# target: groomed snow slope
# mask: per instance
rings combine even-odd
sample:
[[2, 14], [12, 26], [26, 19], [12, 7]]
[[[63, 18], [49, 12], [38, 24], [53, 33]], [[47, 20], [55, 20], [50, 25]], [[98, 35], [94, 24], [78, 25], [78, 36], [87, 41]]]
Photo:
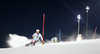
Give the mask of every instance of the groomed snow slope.
[[0, 54], [100, 54], [100, 39], [96, 39], [94, 40], [86, 40], [75, 42], [77, 41], [69, 42], [63, 42], [52, 44], [46, 44], [43, 46], [37, 45], [39, 46], [32, 46], [24, 47], [12, 48], [4, 49], [0, 49]]

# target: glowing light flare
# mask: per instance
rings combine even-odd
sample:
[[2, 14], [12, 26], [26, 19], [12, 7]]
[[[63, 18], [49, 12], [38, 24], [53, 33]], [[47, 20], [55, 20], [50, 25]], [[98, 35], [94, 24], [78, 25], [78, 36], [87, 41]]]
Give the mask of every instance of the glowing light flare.
[[81, 18], [80, 14], [79, 13], [77, 17], [79, 21]]
[[86, 9], [89, 10], [89, 6], [87, 6]]
[[86, 10], [87, 13], [89, 9], [89, 6], [87, 6], [86, 8], [87, 12]]

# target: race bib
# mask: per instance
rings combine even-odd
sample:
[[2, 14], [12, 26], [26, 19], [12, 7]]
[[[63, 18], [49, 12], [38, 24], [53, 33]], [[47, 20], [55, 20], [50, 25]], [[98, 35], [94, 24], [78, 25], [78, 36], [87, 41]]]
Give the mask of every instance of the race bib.
[[37, 38], [37, 36], [34, 36], [34, 38]]

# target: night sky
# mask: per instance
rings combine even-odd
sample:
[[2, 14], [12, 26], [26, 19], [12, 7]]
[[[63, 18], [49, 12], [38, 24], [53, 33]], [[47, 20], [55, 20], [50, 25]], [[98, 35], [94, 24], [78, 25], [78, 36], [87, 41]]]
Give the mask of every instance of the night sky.
[[7, 47], [5, 43], [6, 38], [7, 40], [8, 34], [17, 34], [23, 36], [27, 36], [25, 37], [31, 38], [31, 36], [35, 31], [38, 27], [40, 29], [40, 33], [42, 33], [42, 27], [43, 23], [42, 25], [43, 19], [43, 14], [44, 12], [46, 16], [45, 21], [45, 34], [44, 39], [50, 39], [54, 36], [57, 36], [57, 34], [59, 31], [60, 28], [61, 30], [64, 38], [65, 36], [68, 37], [72, 34], [75, 33], [77, 33], [77, 26], [78, 28], [77, 19], [77, 15], [80, 14], [81, 16], [81, 22], [80, 20], [81, 24], [80, 33], [83, 35], [85, 35], [86, 27], [85, 29], [86, 25], [86, 16], [87, 18], [86, 10], [86, 6], [89, 6], [90, 7], [89, 14], [89, 25], [88, 29], [94, 32], [96, 26], [98, 27], [97, 32], [99, 35], [100, 31], [100, 23], [99, 25], [100, 21], [100, 0], [31, 0], [33, 1], [26, 0], [20, 1], [22, 0], [17, 1], [19, 0], [8, 0], [10, 1], [2, 0], [4, 1], [0, 1], [0, 48], [3, 47]]

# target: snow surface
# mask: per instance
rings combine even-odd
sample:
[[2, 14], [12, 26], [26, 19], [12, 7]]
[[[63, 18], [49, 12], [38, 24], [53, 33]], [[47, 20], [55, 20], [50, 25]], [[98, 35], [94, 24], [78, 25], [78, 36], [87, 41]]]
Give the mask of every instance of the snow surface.
[[31, 46], [25, 47], [26, 46], [14, 48], [0, 49], [0, 54], [100, 54], [100, 39], [95, 39], [93, 40], [88, 40], [78, 41], [66, 42], [54, 43], [46, 44], [42, 46], [42, 45]]

